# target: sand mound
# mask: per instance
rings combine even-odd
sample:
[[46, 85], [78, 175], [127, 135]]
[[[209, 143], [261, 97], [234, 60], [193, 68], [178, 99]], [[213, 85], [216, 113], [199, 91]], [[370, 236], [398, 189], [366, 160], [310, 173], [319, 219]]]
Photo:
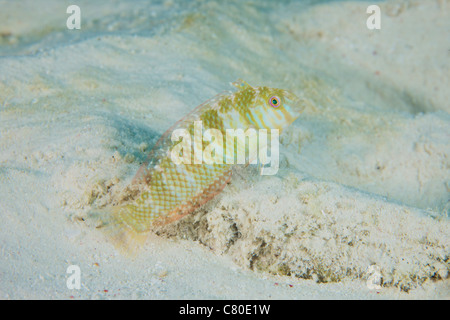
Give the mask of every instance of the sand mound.
[[419, 210], [387, 202], [383, 199], [335, 184], [305, 179], [298, 175], [291, 174], [286, 180], [275, 177], [267, 177], [252, 186], [248, 186], [248, 177], [244, 180], [234, 177], [233, 182], [223, 195], [191, 217], [157, 231], [159, 235], [196, 240], [218, 253], [229, 255], [241, 266], [249, 269], [314, 280], [318, 282], [333, 282], [351, 279], [369, 280], [372, 270], [380, 270], [380, 286], [395, 286], [407, 291], [425, 282], [447, 279], [450, 271], [448, 256], [450, 225], [441, 218], [432, 218]]

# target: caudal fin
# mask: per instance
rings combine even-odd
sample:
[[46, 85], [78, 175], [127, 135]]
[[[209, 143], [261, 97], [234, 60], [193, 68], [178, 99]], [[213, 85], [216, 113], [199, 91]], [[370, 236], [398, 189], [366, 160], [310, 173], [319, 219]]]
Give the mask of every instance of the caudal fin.
[[101, 209], [95, 209], [89, 213], [87, 218], [89, 222], [104, 233], [109, 241], [111, 241], [117, 250], [123, 254], [130, 257], [135, 257], [140, 249], [144, 244], [148, 236], [148, 232], [138, 232], [124, 222], [121, 216], [121, 211], [122, 207], [117, 206]]

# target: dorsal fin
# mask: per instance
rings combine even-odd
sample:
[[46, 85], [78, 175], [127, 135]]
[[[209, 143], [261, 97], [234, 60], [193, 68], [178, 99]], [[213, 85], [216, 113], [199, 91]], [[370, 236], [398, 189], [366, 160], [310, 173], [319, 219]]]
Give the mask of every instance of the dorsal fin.
[[248, 83], [241, 79], [240, 79], [236, 80], [237, 81], [231, 83], [231, 85], [239, 89], [244, 89], [248, 87], [251, 87]]

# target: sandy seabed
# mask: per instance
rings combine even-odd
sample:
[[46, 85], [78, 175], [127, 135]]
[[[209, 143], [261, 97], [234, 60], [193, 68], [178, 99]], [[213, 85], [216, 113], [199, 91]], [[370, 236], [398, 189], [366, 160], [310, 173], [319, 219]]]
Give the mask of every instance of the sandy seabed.
[[[395, 1], [377, 2], [381, 9], [381, 30], [366, 29], [368, 2], [226, 1], [154, 1], [109, 1], [102, 4], [78, 0], [82, 15], [82, 30], [68, 30], [65, 25], [67, 4], [63, 1], [1, 1], [0, 9], [0, 299], [130, 299], [304, 299], [321, 298], [344, 299], [449, 299], [450, 205], [450, 1]], [[232, 182], [221, 194], [187, 218], [154, 231], [135, 259], [121, 255], [101, 232], [86, 222], [86, 215], [93, 207], [108, 204], [125, 189], [159, 136], [184, 115], [204, 101], [225, 90], [239, 77], [256, 86], [263, 85], [291, 90], [309, 102], [302, 116], [281, 135], [281, 166], [277, 176], [258, 176], [252, 168], [236, 168]], [[66, 269], [73, 264], [81, 269], [81, 290], [68, 290]]]

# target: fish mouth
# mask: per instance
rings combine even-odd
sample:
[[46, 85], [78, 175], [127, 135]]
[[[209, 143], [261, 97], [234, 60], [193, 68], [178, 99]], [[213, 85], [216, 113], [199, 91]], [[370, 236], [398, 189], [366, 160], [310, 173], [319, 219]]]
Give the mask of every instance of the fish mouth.
[[293, 120], [297, 119], [305, 109], [305, 105], [304, 100], [300, 98], [296, 95], [290, 92], [286, 92], [284, 96], [285, 101], [284, 102], [285, 108], [288, 109], [290, 115]]

